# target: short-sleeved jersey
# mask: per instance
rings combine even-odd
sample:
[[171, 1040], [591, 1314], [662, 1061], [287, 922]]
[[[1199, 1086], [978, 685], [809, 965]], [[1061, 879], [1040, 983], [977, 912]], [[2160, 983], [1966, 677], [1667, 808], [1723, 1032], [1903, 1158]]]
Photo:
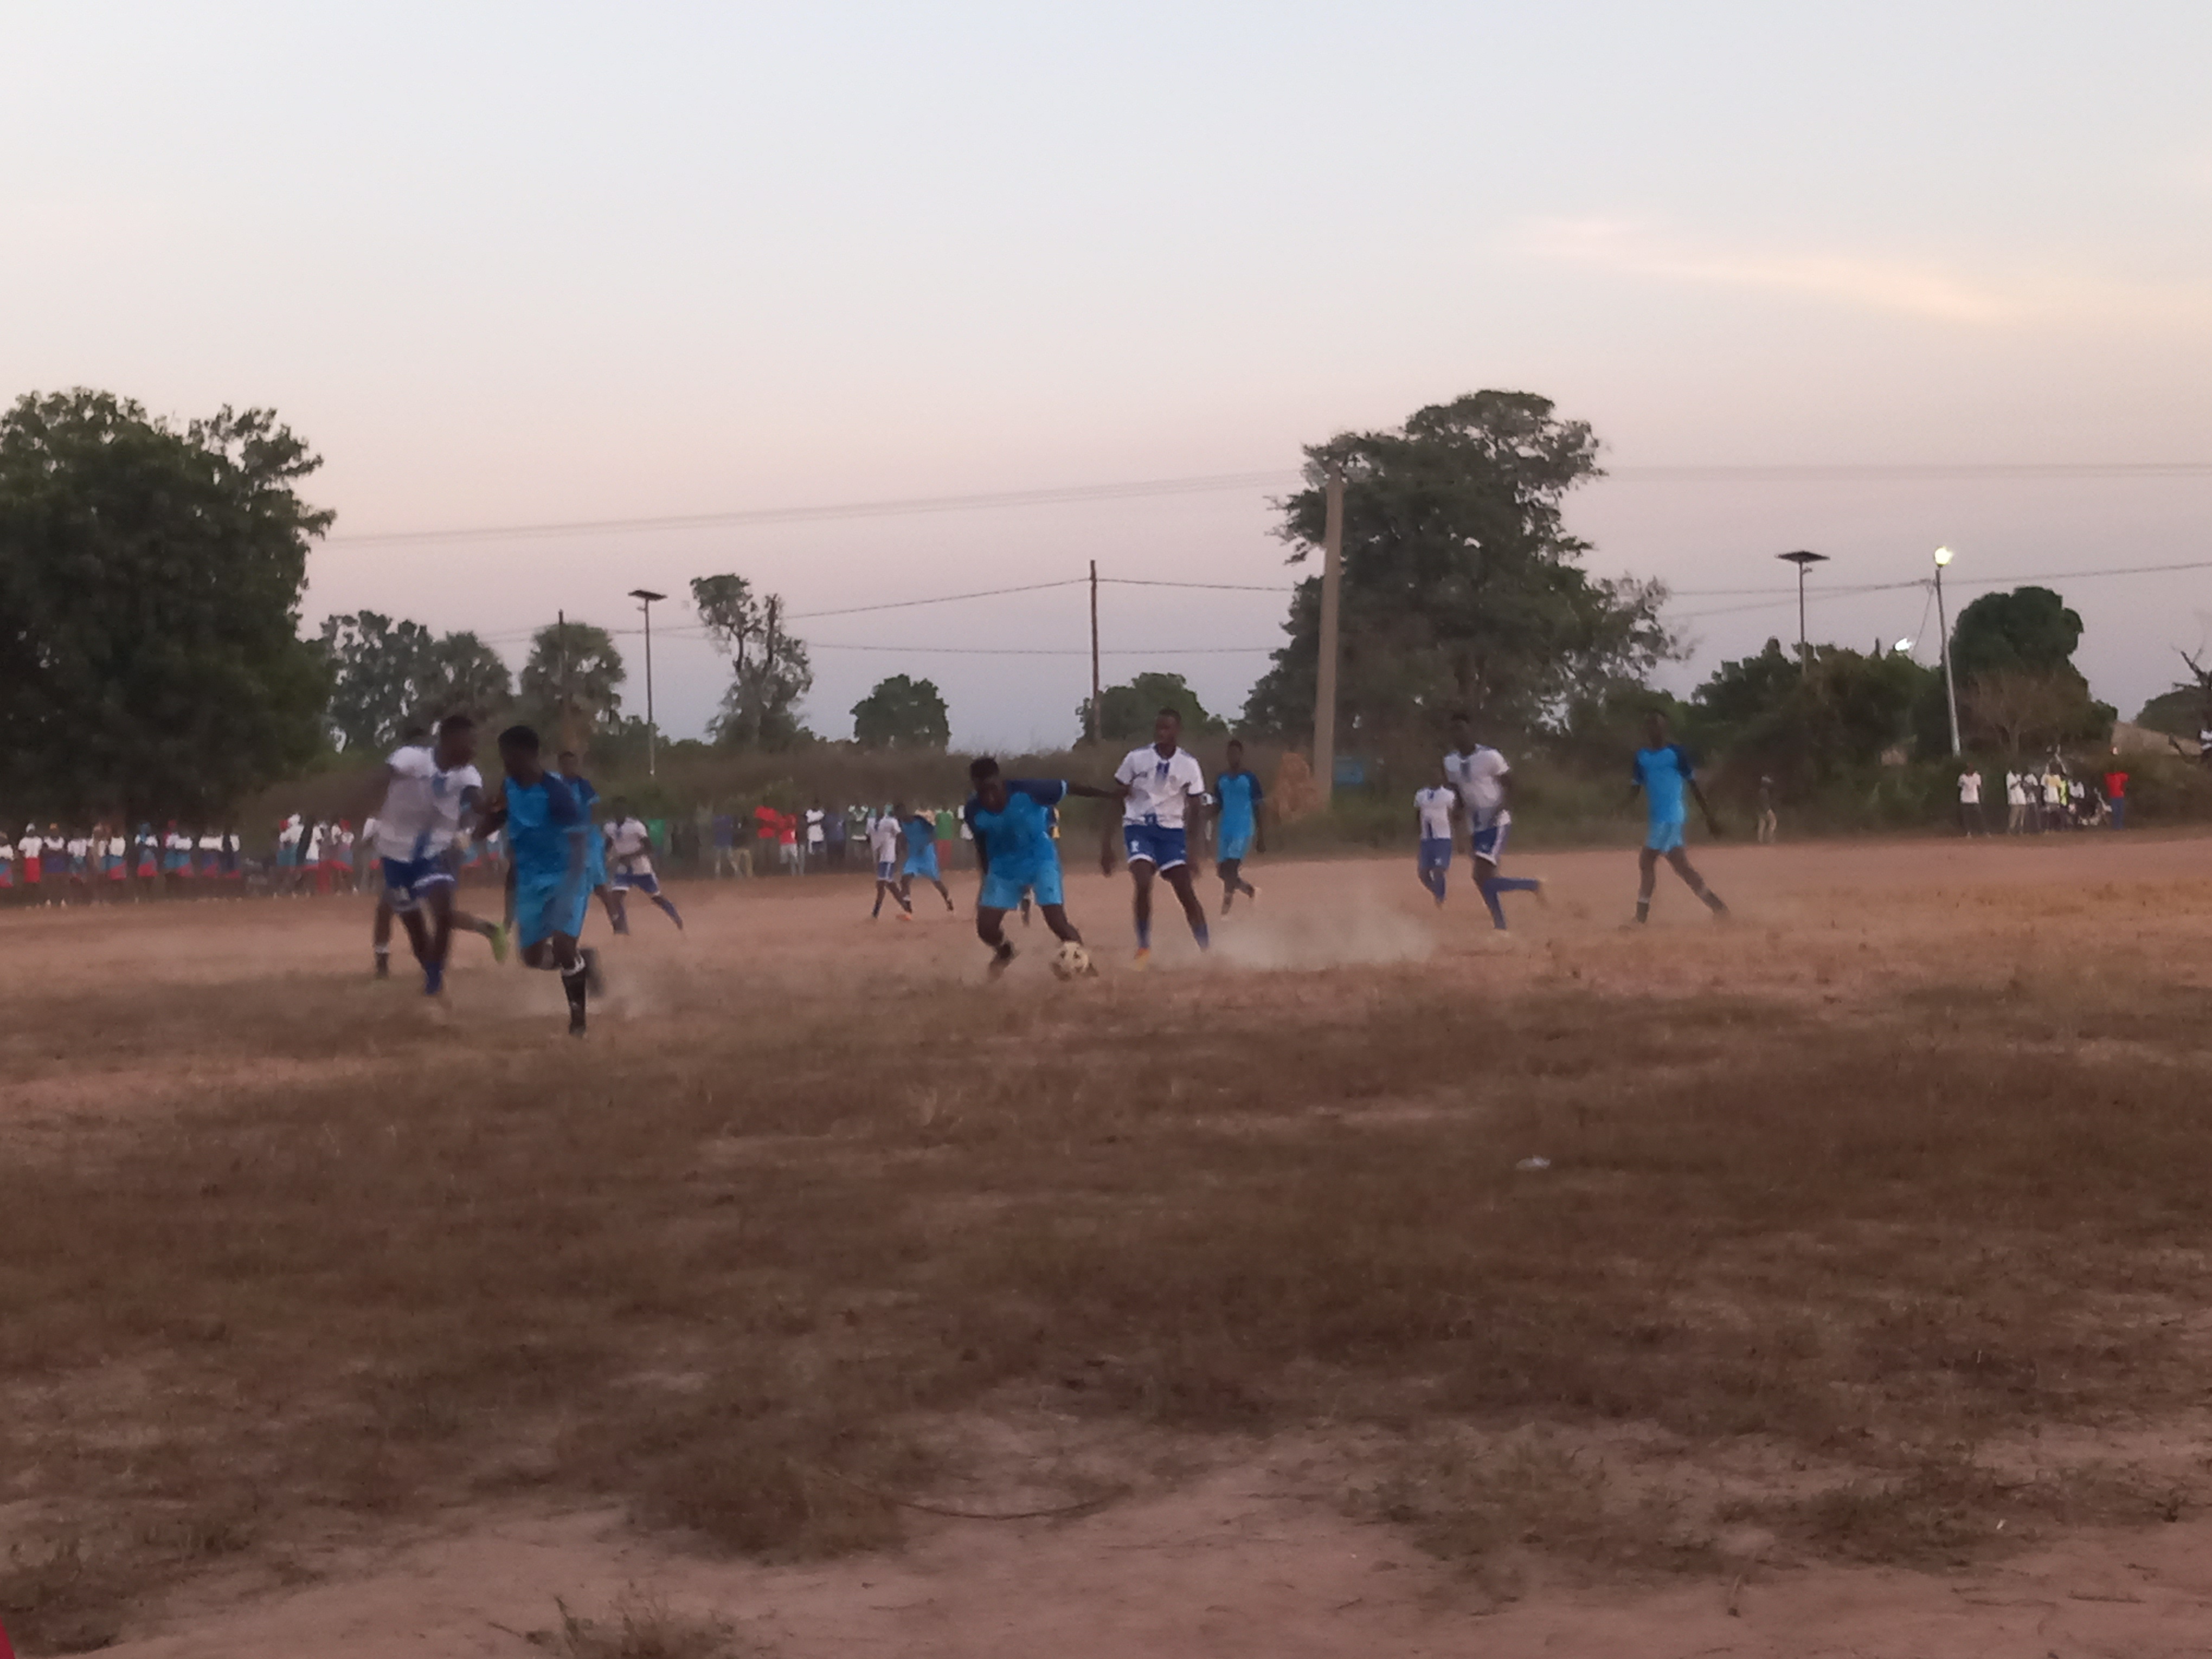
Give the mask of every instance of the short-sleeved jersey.
[[1058, 858], [1052, 839], [1052, 811], [1068, 793], [1065, 781], [1007, 779], [1007, 805], [995, 812], [984, 808], [978, 795], [971, 795], [963, 806], [963, 818], [992, 870], [1014, 875], [1046, 867]]
[[1184, 827], [1186, 803], [1206, 793], [1203, 770], [1195, 757], [1178, 747], [1171, 756], [1162, 757], [1153, 744], [1131, 750], [1115, 773], [1115, 781], [1127, 787], [1122, 822], [1173, 829]]
[[918, 813], [905, 820], [900, 826], [906, 832], [909, 854], [920, 853], [933, 845], [936, 838], [936, 831], [933, 819], [929, 815]]
[[605, 829], [608, 862], [613, 870], [627, 875], [651, 874], [650, 835], [647, 824], [633, 817], [610, 823]]
[[1983, 781], [1979, 772], [1970, 770], [1961, 775], [1959, 780], [1960, 799], [1962, 805], [1979, 805]]
[[868, 837], [874, 860], [879, 864], [891, 861], [896, 858], [898, 846], [899, 827], [897, 820], [887, 814], [872, 820], [869, 830]]
[[1495, 822], [1504, 801], [1504, 787], [1501, 781], [1511, 771], [1502, 753], [1492, 747], [1478, 744], [1470, 751], [1449, 753], [1444, 759], [1444, 769], [1475, 827], [1485, 828]]
[[1249, 771], [1223, 772], [1215, 780], [1220, 806], [1220, 824], [1224, 834], [1234, 835], [1253, 828], [1258, 806], [1265, 794], [1257, 775]]
[[1437, 785], [1417, 792], [1414, 798], [1422, 838], [1427, 840], [1450, 840], [1452, 834], [1452, 815], [1457, 795], [1453, 789]]
[[1649, 820], [1655, 823], [1680, 822], [1686, 817], [1686, 791], [1694, 775], [1694, 764], [1686, 750], [1678, 743], [1638, 750], [1633, 763], [1633, 781], [1645, 793]]
[[568, 781], [547, 772], [535, 784], [523, 785], [509, 780], [505, 793], [508, 843], [518, 883], [549, 882], [564, 878], [570, 870], [574, 847], [589, 830], [588, 819]]
[[465, 798], [471, 790], [482, 791], [482, 775], [471, 763], [448, 771], [439, 769], [432, 748], [410, 744], [395, 750], [390, 758], [390, 775], [384, 802], [377, 814], [379, 855], [401, 862], [435, 856], [458, 837]]
[[592, 810], [599, 798], [599, 793], [588, 780], [579, 775], [561, 774], [562, 780], [568, 787], [587, 820], [592, 817]]
[[807, 843], [811, 848], [823, 845], [826, 836], [825, 813], [820, 809], [809, 808], [804, 814]]

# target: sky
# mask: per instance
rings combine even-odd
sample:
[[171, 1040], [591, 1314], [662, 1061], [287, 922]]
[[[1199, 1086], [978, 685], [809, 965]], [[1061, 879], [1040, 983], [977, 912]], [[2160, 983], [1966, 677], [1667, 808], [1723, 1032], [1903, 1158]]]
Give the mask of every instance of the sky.
[[[0, 3], [0, 396], [92, 385], [183, 418], [224, 405], [272, 407], [325, 458], [305, 493], [339, 517], [312, 561], [304, 622], [365, 607], [490, 637], [519, 667], [530, 629], [558, 615], [635, 630], [634, 587], [655, 588], [654, 714], [673, 736], [702, 733], [726, 674], [681, 604], [690, 577], [732, 570], [779, 594], [814, 654], [813, 726], [848, 736], [851, 705], [891, 672], [934, 679], [962, 745], [1066, 742], [1088, 684], [1086, 594], [1080, 586], [841, 617], [855, 606], [1081, 578], [1097, 562], [1108, 681], [1147, 667], [1185, 672], [1209, 706], [1234, 712], [1279, 639], [1290, 572], [1271, 510], [1308, 445], [1484, 386], [1539, 392], [1600, 434], [1610, 476], [1571, 499], [1593, 572], [1664, 578], [1690, 654], [1663, 676], [1678, 690], [1796, 624], [1790, 548], [1830, 554], [1809, 582], [1812, 638], [1932, 648], [1931, 550], [1949, 544], [1948, 602], [2028, 576], [2212, 562], [2212, 9], [2198, 4], [1366, 4], [868, 5]], [[2212, 568], [2055, 580], [2087, 624], [2078, 659], [2099, 695], [2130, 714], [2212, 635]], [[776, 518], [770, 511], [1042, 493], [1048, 501]], [[624, 633], [628, 709], [643, 712], [642, 640]], [[1212, 487], [1123, 496], [1085, 487], [1224, 477]]]

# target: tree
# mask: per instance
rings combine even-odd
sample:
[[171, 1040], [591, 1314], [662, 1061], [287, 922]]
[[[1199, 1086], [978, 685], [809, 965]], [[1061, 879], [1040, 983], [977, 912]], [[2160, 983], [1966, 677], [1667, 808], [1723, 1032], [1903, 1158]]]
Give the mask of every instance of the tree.
[[811, 738], [796, 714], [796, 705], [812, 686], [811, 665], [805, 646], [779, 627], [781, 598], [756, 596], [747, 578], [725, 574], [692, 580], [691, 589], [696, 609], [712, 643], [732, 660], [732, 677], [713, 726], [718, 741], [729, 747], [775, 751], [787, 750]]
[[1960, 684], [1996, 672], [2040, 674], [2060, 671], [2073, 672], [2072, 656], [2083, 630], [2082, 621], [2055, 591], [2030, 585], [2012, 591], [1989, 592], [1972, 601], [1960, 612], [1952, 634], [1952, 667]]
[[[1136, 675], [1130, 683], [1101, 690], [1102, 718], [1097, 729], [1102, 742], [1134, 744], [1150, 740], [1157, 716], [1163, 708], [1174, 708], [1181, 717], [1185, 736], [1219, 735], [1228, 731], [1226, 721], [1207, 711], [1182, 674], [1148, 672]], [[1080, 730], [1091, 731], [1091, 702], [1086, 697], [1077, 708]]]
[[1962, 733], [1969, 743], [1992, 743], [2014, 756], [2024, 749], [2044, 750], [2081, 735], [2086, 691], [2079, 676], [2068, 668], [2039, 671], [2002, 669], [1979, 674], [1960, 691]]
[[1693, 695], [1685, 731], [1692, 747], [1798, 786], [1826, 781], [1845, 772], [1877, 764], [1885, 751], [1905, 742], [1911, 733], [1914, 710], [1936, 672], [1897, 653], [1879, 650], [1863, 653], [1838, 647], [1817, 647], [1805, 663], [1771, 638], [1760, 654], [1723, 664]]
[[618, 689], [626, 678], [621, 657], [606, 629], [584, 623], [557, 623], [539, 629], [533, 636], [531, 653], [520, 678], [521, 700], [551, 747], [586, 745], [592, 737], [612, 728], [619, 720], [621, 699]]
[[[1306, 450], [1305, 488], [1281, 502], [1279, 536], [1291, 545], [1291, 563], [1303, 563], [1322, 545], [1328, 470], [1340, 466], [1346, 479], [1341, 605], [1340, 717], [1354, 734], [1408, 726], [1435, 727], [1456, 707], [1493, 733], [1557, 728], [1569, 704], [1643, 681], [1653, 666], [1679, 652], [1658, 617], [1666, 592], [1660, 584], [1591, 579], [1579, 566], [1589, 545], [1565, 531], [1560, 506], [1568, 489], [1598, 473], [1595, 438], [1586, 423], [1557, 419], [1547, 398], [1488, 390], [1419, 410], [1397, 431], [1347, 434]], [[1292, 741], [1310, 736], [1318, 655], [1319, 578], [1307, 578], [1295, 592], [1285, 630], [1290, 637], [1247, 702], [1245, 725]]]
[[949, 744], [949, 715], [939, 690], [928, 679], [915, 681], [902, 674], [882, 679], [853, 710], [855, 740], [870, 748], [915, 748], [944, 750]]
[[326, 617], [319, 637], [331, 682], [327, 720], [341, 748], [383, 754], [393, 748], [403, 729], [416, 720], [419, 701], [418, 690], [436, 642], [434, 635], [416, 622], [392, 619], [371, 611]]
[[473, 632], [465, 631], [444, 635], [431, 647], [416, 688], [416, 708], [434, 720], [451, 712], [465, 712], [480, 720], [486, 720], [507, 708], [514, 701], [514, 678], [503, 659]]
[[228, 409], [179, 428], [128, 399], [82, 389], [20, 398], [0, 421], [0, 793], [13, 803], [82, 822], [100, 816], [209, 821], [226, 816], [240, 798], [305, 763], [319, 748], [327, 682], [317, 647], [298, 635], [308, 543], [325, 532], [335, 515], [302, 502], [295, 489], [321, 461], [269, 410]]

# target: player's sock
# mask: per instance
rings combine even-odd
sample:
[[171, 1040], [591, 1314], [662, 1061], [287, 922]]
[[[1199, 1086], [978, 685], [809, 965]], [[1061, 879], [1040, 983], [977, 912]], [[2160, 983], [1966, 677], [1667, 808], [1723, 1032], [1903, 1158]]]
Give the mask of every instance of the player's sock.
[[569, 1030], [572, 1035], [581, 1035], [586, 1029], [588, 968], [580, 957], [574, 966], [560, 969], [562, 988], [570, 1010]]
[[658, 900], [659, 906], [678, 927], [680, 932], [684, 929], [683, 919], [673, 903], [665, 899]]
[[442, 989], [443, 963], [428, 963], [424, 966], [426, 995], [437, 996]]
[[1496, 930], [1504, 931], [1508, 927], [1497, 891], [1498, 883], [1489, 878], [1477, 878], [1478, 890], [1493, 921]]
[[1016, 952], [1011, 942], [1002, 940], [995, 949], [988, 970], [989, 976], [994, 980], [1001, 975], [1013, 959]]
[[877, 890], [874, 904], [871, 915], [872, 920], [879, 919], [884, 896], [884, 890], [879, 883]]
[[1717, 893], [1700, 884], [1696, 890], [1698, 896], [1715, 915], [1727, 915], [1727, 908]]
[[386, 979], [389, 977], [390, 953], [388, 946], [374, 946], [374, 978]]
[[1151, 924], [1149, 916], [1136, 921], [1135, 927], [1139, 951], [1143, 952], [1148, 951], [1151, 945]]
[[1647, 897], [1639, 897], [1637, 902], [1635, 920], [1639, 924], [1647, 922], [1651, 901]]
[[1208, 925], [1200, 918], [1191, 922], [1193, 935], [1200, 949], [1205, 951], [1210, 948], [1210, 934]]

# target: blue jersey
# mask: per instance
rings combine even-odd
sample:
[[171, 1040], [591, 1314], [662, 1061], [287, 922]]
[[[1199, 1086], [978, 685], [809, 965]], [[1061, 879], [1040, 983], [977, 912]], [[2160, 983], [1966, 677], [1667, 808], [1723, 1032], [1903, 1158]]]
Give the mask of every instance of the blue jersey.
[[1678, 743], [1638, 750], [1633, 763], [1633, 781], [1645, 792], [1649, 820], [1654, 823], [1681, 822], [1686, 817], [1685, 793], [1694, 775], [1694, 765], [1687, 751]]
[[904, 821], [901, 826], [905, 832], [908, 857], [926, 855], [933, 850], [936, 831], [933, 820], [927, 816], [917, 815]]
[[506, 787], [507, 835], [518, 884], [543, 883], [563, 879], [569, 872], [577, 841], [588, 829], [586, 814], [569, 783], [556, 775], [547, 773], [534, 785], [520, 785], [510, 781]]
[[1057, 854], [1051, 836], [1053, 810], [1066, 795], [1067, 787], [1064, 781], [1006, 780], [1008, 798], [1006, 806], [996, 812], [984, 809], [978, 796], [969, 797], [963, 814], [992, 870], [1012, 876], [1029, 873], [1056, 864]]
[[596, 788], [582, 777], [562, 775], [562, 780], [574, 796], [577, 804], [587, 822], [591, 815], [592, 809], [599, 797]]
[[1220, 803], [1219, 830], [1224, 840], [1249, 832], [1254, 826], [1257, 805], [1263, 798], [1263, 791], [1257, 775], [1247, 770], [1234, 773], [1224, 772], [1218, 776], [1216, 786]]

